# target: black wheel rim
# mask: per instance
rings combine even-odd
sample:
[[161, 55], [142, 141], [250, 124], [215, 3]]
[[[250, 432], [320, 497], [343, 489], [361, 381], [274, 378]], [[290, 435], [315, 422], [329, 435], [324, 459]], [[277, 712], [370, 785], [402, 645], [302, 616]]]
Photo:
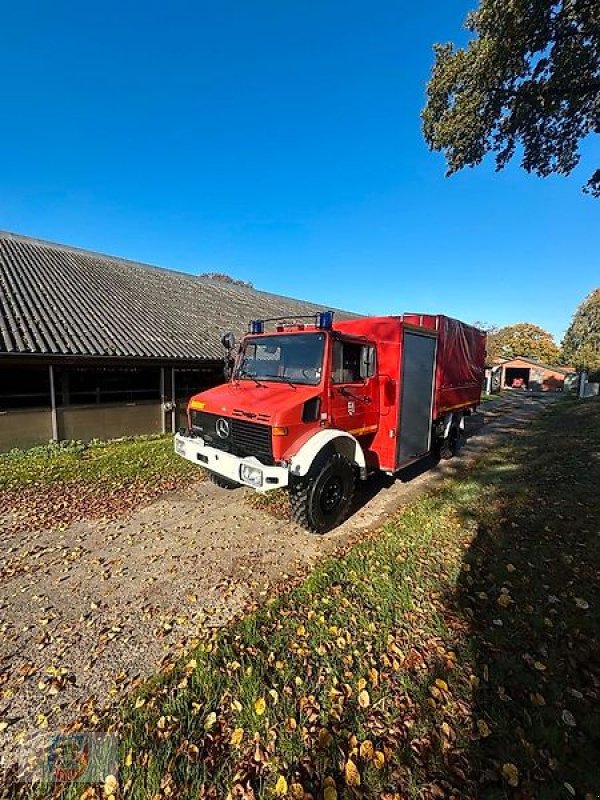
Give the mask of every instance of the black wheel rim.
[[342, 479], [338, 476], [330, 476], [323, 485], [319, 498], [319, 504], [321, 509], [324, 514], [331, 514], [340, 506], [344, 493]]

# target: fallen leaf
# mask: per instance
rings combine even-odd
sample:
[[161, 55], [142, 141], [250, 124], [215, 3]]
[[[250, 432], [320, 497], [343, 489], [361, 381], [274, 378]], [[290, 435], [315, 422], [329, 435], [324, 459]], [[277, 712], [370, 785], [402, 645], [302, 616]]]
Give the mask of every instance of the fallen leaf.
[[364, 760], [370, 761], [373, 757], [375, 752], [373, 744], [370, 740], [366, 740], [361, 743], [359, 750], [360, 757]]
[[519, 780], [519, 775], [518, 768], [512, 762], [508, 762], [503, 764], [502, 769], [502, 774], [510, 786], [514, 787], [518, 786]]
[[286, 795], [288, 791], [288, 786], [286, 778], [282, 775], [280, 775], [277, 780], [275, 787], [274, 792], [276, 796], [281, 797]]
[[368, 692], [364, 689], [358, 694], [358, 702], [360, 707], [364, 709], [370, 705], [370, 697]]
[[254, 705], [255, 711], [257, 715], [261, 716], [265, 713], [266, 707], [266, 703], [265, 699], [261, 697], [257, 699]]
[[361, 782], [361, 778], [360, 773], [355, 763], [350, 759], [346, 763], [344, 772], [345, 776], [346, 785], [355, 787], [360, 786]]
[[204, 728], [207, 732], [212, 729], [216, 723], [217, 719], [217, 716], [215, 712], [210, 712], [207, 716], [204, 723]]
[[244, 734], [244, 729], [240, 727], [236, 727], [233, 731], [231, 735], [230, 743], [234, 746], [238, 746], [241, 742], [243, 738]]

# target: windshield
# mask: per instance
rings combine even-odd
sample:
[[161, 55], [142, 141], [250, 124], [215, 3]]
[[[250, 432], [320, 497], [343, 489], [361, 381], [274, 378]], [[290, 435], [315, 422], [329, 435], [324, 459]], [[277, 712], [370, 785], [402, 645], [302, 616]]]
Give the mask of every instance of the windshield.
[[248, 379], [285, 382], [292, 384], [316, 385], [321, 381], [325, 334], [321, 333], [300, 333], [287, 335], [265, 336], [247, 341], [240, 356], [235, 374], [235, 379]]

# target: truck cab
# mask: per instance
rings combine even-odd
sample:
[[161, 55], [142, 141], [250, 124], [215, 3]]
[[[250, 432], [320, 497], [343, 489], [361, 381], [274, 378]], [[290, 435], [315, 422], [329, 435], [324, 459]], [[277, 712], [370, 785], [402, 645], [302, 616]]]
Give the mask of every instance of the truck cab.
[[[377, 469], [392, 473], [398, 469], [399, 450], [396, 444], [401, 387], [402, 318], [365, 318], [333, 325], [333, 312], [320, 312], [310, 323], [283, 320], [253, 321], [232, 362], [230, 381], [191, 397], [188, 407], [188, 428], [175, 435], [175, 452], [207, 469], [212, 480], [225, 489], [244, 485], [260, 492], [288, 488], [294, 520], [313, 532], [323, 533], [339, 524], [349, 511], [356, 482]], [[426, 424], [427, 435], [408, 456], [419, 457], [431, 447], [432, 429], [431, 425], [436, 347], [430, 348], [429, 379], [424, 382], [422, 422]], [[437, 331], [422, 329], [431, 342], [437, 344]], [[231, 337], [224, 337], [224, 343], [231, 345]]]

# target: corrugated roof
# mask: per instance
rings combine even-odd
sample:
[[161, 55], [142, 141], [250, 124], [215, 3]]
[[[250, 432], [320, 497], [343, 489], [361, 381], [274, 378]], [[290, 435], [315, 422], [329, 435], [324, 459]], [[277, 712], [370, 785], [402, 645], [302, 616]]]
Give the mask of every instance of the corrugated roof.
[[[213, 359], [222, 357], [220, 338], [224, 331], [233, 330], [238, 336], [244, 333], [249, 319], [313, 313], [324, 307], [216, 279], [204, 278], [71, 247], [0, 231], [0, 354], [33, 354], [136, 357], [144, 358]], [[343, 318], [354, 315], [341, 313]]]

